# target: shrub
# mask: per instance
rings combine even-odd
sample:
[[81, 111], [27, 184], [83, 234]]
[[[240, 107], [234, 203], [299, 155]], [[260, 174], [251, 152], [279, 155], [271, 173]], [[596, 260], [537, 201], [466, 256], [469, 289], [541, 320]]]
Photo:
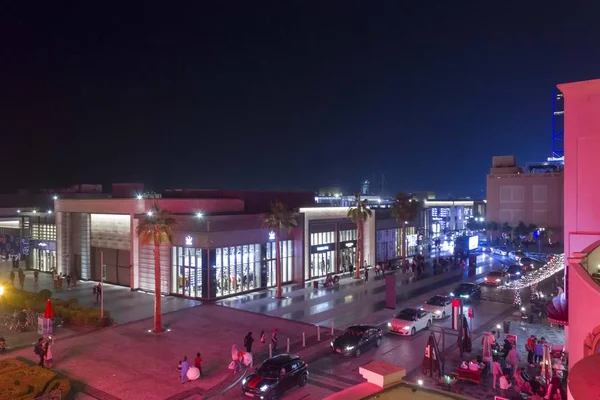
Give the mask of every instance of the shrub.
[[29, 366], [25, 363], [21, 361], [14, 359], [3, 359], [1, 360], [0, 361], [0, 376], [2, 376], [7, 373], [21, 369], [29, 368]]
[[66, 399], [70, 393], [71, 387], [69, 380], [65, 379], [56, 379], [51, 382], [45, 390], [44, 395], [58, 395], [59, 392], [62, 399]]
[[49, 382], [56, 376], [55, 372], [37, 366], [34, 367], [17, 370], [4, 374], [0, 380], [0, 399], [19, 399], [26, 400], [33, 399], [40, 395]]

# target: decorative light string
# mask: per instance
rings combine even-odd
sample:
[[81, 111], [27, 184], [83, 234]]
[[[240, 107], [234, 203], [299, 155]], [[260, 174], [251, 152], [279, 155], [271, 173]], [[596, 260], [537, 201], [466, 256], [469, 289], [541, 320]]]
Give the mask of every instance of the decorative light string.
[[539, 269], [529, 274], [525, 275], [520, 279], [499, 287], [501, 290], [518, 290], [535, 285], [551, 277], [565, 268], [565, 258], [564, 254], [560, 254], [554, 255], [549, 262]]

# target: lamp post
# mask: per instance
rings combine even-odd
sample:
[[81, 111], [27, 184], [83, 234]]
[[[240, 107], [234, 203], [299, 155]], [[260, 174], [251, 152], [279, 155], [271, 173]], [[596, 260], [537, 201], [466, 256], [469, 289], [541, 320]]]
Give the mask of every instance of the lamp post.
[[104, 295], [103, 284], [105, 272], [105, 268], [104, 261], [103, 252], [101, 249], [100, 254], [100, 263], [102, 268], [102, 272], [100, 286], [101, 309], [101, 318], [103, 321], [104, 317]]

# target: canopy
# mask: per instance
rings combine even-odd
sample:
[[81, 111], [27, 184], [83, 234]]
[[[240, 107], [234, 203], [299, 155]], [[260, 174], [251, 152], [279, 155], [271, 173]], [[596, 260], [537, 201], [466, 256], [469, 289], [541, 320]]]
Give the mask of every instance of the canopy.
[[547, 318], [550, 324], [555, 325], [559, 325], [568, 326], [568, 304], [567, 299], [565, 295], [566, 294], [559, 290], [559, 294], [555, 297], [553, 299], [551, 303], [547, 305]]
[[54, 311], [50, 299], [48, 299], [46, 303], [44, 314], [44, 318], [50, 319], [55, 317]]
[[575, 400], [581, 400], [596, 399], [600, 390], [600, 382], [598, 379], [598, 370], [600, 370], [600, 354], [596, 354], [584, 358], [573, 365], [570, 369], [568, 377], [568, 387], [572, 397]]

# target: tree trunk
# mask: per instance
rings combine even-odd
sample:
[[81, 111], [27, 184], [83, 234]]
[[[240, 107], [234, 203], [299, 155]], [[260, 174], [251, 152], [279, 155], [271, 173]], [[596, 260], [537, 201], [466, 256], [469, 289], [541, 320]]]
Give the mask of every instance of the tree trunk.
[[283, 298], [282, 291], [282, 276], [281, 263], [280, 240], [280, 230], [276, 228], [275, 233], [276, 255], [276, 298]]
[[406, 235], [406, 222], [404, 221], [402, 221], [401, 229], [402, 243], [402, 260], [405, 260], [407, 257]]
[[154, 332], [157, 333], [163, 332], [162, 324], [161, 301], [161, 277], [160, 254], [160, 245], [159, 241], [155, 237], [154, 244], [154, 258], [155, 270], [154, 275], [155, 281], [155, 287], [154, 318]]
[[357, 224], [357, 249], [356, 253], [355, 272], [355, 278], [360, 280], [360, 268], [362, 264], [363, 242], [363, 225], [361, 220]]

